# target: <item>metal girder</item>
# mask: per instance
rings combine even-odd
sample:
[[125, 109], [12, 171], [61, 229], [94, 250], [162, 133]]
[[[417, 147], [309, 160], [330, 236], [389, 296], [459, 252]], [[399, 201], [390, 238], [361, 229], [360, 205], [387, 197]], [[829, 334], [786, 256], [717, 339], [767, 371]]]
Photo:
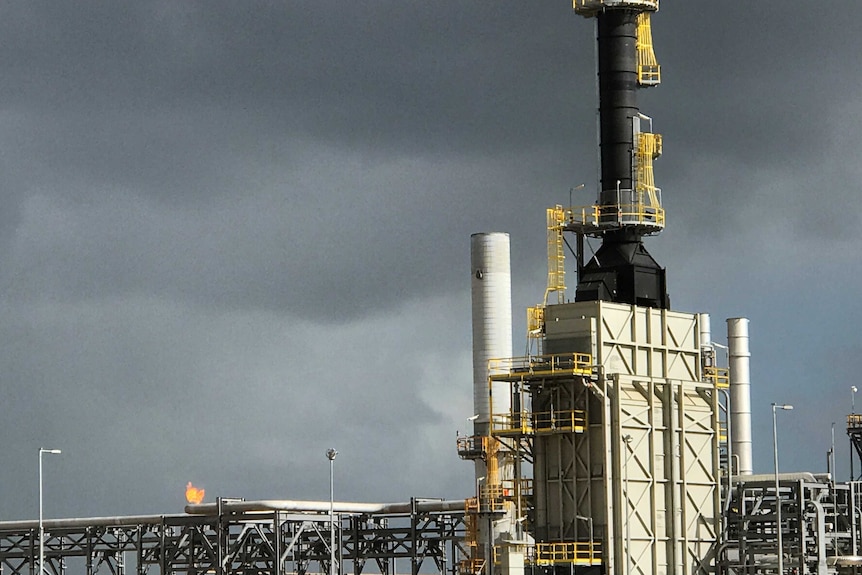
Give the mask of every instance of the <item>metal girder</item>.
[[[51, 521], [46, 525], [44, 555], [46, 573], [64, 575], [69, 565], [86, 567], [86, 575], [125, 575], [132, 566], [136, 575], [210, 574], [281, 575], [288, 572], [303, 575], [316, 563], [318, 572], [329, 572], [329, 515], [317, 513], [292, 513], [275, 511], [201, 515], [101, 518]], [[409, 559], [413, 575], [417, 574], [427, 558], [433, 561], [439, 573], [454, 573], [459, 560], [470, 555], [464, 546], [465, 526], [463, 512], [420, 512], [415, 510], [405, 514], [337, 514], [335, 536], [342, 573], [350, 573], [360, 575], [369, 559], [375, 561], [382, 575], [390, 575], [392, 562], [398, 559]], [[0, 523], [0, 571], [5, 575], [34, 575], [38, 561], [38, 527], [27, 522]], [[127, 562], [127, 553], [135, 557]]]

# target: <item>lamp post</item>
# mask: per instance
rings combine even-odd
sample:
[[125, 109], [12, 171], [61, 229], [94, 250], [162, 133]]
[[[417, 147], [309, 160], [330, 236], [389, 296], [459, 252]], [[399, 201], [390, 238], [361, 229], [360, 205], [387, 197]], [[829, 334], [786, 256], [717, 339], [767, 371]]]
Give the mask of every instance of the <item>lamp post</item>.
[[56, 449], [47, 449], [39, 447], [39, 452], [39, 575], [44, 575], [44, 539], [43, 516], [43, 470], [42, 457], [44, 453], [53, 454], [60, 454], [62, 450]]
[[783, 575], [783, 544], [782, 529], [781, 506], [779, 475], [778, 445], [777, 432], [777, 410], [793, 410], [793, 405], [772, 403], [773, 440], [775, 485], [776, 515], [778, 558], [778, 575]]
[[[852, 482], [855, 478], [854, 469], [854, 451], [853, 446], [851, 441], [850, 452], [850, 479]], [[851, 388], [851, 416], [855, 414], [855, 395], [858, 390], [854, 384]], [[848, 418], [848, 425], [852, 423], [855, 427], [856, 423], [855, 418], [851, 417], [852, 418]]]
[[330, 463], [330, 575], [336, 575], [336, 557], [334, 511], [334, 461], [338, 453], [334, 448], [330, 448], [326, 451], [326, 455]]

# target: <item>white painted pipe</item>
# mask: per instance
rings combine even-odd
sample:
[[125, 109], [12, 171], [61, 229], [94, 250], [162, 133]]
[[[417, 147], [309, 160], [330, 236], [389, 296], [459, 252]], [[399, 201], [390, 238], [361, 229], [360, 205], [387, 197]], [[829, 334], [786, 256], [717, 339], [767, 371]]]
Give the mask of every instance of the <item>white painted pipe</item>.
[[745, 318], [731, 318], [727, 320], [729, 359], [730, 394], [731, 403], [732, 453], [738, 457], [739, 474], [744, 475], [753, 473], [750, 379], [749, 320]]
[[[463, 511], [466, 502], [462, 500], [417, 500], [412, 502], [384, 503], [333, 502], [333, 510], [338, 513], [380, 514], [409, 513], [413, 510], [424, 512], [435, 511]], [[221, 512], [248, 512], [285, 511], [329, 513], [330, 501], [275, 500], [259, 500], [257, 501], [221, 501]], [[194, 515], [211, 515], [219, 512], [219, 503], [208, 503], [206, 504], [190, 504], [185, 507], [186, 513]]]
[[[338, 513], [355, 514], [400, 514], [409, 513], [413, 510], [420, 512], [443, 512], [450, 511], [463, 512], [466, 503], [463, 499], [453, 500], [419, 499], [410, 502], [382, 503], [333, 502], [334, 511]], [[250, 513], [276, 511], [315, 513], [325, 514], [330, 511], [330, 501], [272, 500], [246, 501], [242, 500], [221, 500], [221, 512], [245, 512]], [[93, 526], [116, 526], [157, 525], [167, 521], [178, 520], [188, 515], [176, 514], [172, 515], [147, 515], [52, 519], [43, 521], [45, 529], [71, 528]], [[38, 529], [38, 520], [0, 521], [0, 532]], [[190, 515], [216, 515], [219, 511], [219, 502], [200, 504], [190, 504], [185, 507], [185, 512]]]
[[711, 334], [711, 321], [709, 313], [698, 313], [699, 320], [700, 342], [700, 347], [708, 347], [712, 345]]
[[[474, 424], [474, 435], [488, 435], [491, 416], [488, 382], [488, 362], [492, 359], [512, 357], [512, 325], [510, 241], [508, 233], [478, 233], [471, 236], [471, 258], [472, 274], [471, 285], [472, 307], [473, 363]], [[493, 388], [493, 411], [498, 414], [509, 413], [511, 406], [507, 383], [498, 383]]]
[[[512, 312], [511, 289], [510, 240], [507, 233], [480, 233], [471, 235], [471, 275], [473, 354], [474, 436], [490, 436], [492, 418], [509, 415], [512, 408], [508, 384], [504, 382], [495, 383], [489, 390], [489, 360], [512, 357]], [[491, 448], [486, 455], [487, 462], [480, 459], [475, 460], [476, 493], [485, 486], [512, 479], [514, 470], [511, 458]], [[477, 542], [480, 551], [479, 556], [489, 561], [489, 574], [493, 574], [493, 565], [491, 561], [491, 548], [502, 534], [503, 525], [484, 518], [477, 526]], [[512, 510], [507, 508], [507, 513], [511, 519]], [[507, 365], [500, 371], [508, 371]]]

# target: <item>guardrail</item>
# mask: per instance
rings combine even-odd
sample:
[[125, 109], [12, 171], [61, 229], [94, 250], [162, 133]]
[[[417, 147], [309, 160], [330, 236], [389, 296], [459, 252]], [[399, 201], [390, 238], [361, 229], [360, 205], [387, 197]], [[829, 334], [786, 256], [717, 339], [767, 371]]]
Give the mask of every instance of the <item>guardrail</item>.
[[536, 356], [528, 356], [494, 359], [489, 360], [489, 378], [493, 381], [507, 381], [527, 375], [546, 375], [551, 376], [574, 375], [590, 375], [592, 371], [592, 355], [582, 353], [570, 353]]

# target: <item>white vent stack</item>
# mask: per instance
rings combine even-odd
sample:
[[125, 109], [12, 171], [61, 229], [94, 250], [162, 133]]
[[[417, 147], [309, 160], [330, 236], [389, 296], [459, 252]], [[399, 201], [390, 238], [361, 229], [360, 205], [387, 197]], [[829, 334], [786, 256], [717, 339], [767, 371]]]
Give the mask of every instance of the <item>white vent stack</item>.
[[[474, 414], [474, 435], [489, 435], [490, 410], [488, 387], [488, 363], [490, 359], [507, 358], [512, 357], [512, 325], [510, 239], [508, 233], [478, 233], [471, 236], [471, 255], [472, 277], [471, 283], [472, 303], [473, 369]], [[511, 409], [507, 384], [501, 382], [494, 391], [494, 412], [507, 414]]]
[[710, 316], [707, 312], [698, 314], [699, 320], [700, 344], [701, 348], [712, 346], [711, 335], [711, 323]]
[[732, 453], [738, 457], [738, 475], [753, 474], [750, 383], [749, 319], [745, 318], [728, 318], [727, 324], [729, 363], [731, 415], [732, 443]]

